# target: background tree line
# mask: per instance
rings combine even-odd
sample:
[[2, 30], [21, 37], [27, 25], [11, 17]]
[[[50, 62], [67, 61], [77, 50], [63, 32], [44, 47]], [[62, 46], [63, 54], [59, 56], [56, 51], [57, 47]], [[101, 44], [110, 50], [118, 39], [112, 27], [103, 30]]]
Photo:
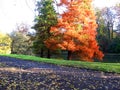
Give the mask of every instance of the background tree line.
[[10, 33], [9, 36], [11, 39], [12, 40], [11, 45], [11, 53], [14, 54], [22, 54], [29, 55], [33, 55], [32, 48], [33, 43], [32, 45], [33, 41], [31, 40], [30, 40], [32, 33], [31, 34], [29, 30], [30, 28], [27, 24], [21, 23], [22, 24], [17, 24], [15, 30]]
[[97, 33], [98, 31], [97, 39], [99, 43], [101, 50], [105, 53], [120, 53], [120, 4], [117, 5], [112, 7], [99, 9], [96, 8], [95, 11], [96, 11], [97, 21], [98, 26]]

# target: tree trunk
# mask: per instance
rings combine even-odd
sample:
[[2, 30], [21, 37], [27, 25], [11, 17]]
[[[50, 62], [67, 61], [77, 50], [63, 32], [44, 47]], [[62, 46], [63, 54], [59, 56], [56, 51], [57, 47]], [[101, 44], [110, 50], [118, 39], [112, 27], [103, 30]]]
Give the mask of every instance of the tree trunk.
[[50, 58], [51, 57], [50, 53], [50, 49], [48, 49], [47, 52], [47, 58]]
[[111, 39], [113, 39], [113, 25], [112, 23], [111, 30]]
[[13, 51], [14, 45], [14, 40], [12, 40], [11, 47], [11, 54], [14, 54], [14, 49]]
[[44, 57], [43, 56], [44, 51], [43, 48], [41, 48], [40, 57]]
[[[50, 50], [49, 48], [47, 51], [47, 58], [50, 58], [51, 57]], [[50, 27], [48, 27], [47, 32], [48, 30], [47, 35], [48, 33], [48, 39], [50, 36]]]
[[67, 59], [70, 60], [72, 59], [72, 52], [70, 51], [68, 51], [68, 54]]
[[110, 34], [110, 26], [109, 28], [110, 23], [108, 21], [107, 26], [108, 31], [108, 35], [109, 41], [111, 39]]

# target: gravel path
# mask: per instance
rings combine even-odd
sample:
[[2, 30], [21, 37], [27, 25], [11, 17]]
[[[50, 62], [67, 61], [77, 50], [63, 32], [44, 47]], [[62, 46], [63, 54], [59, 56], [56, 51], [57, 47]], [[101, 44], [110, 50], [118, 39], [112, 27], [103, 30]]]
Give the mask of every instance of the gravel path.
[[0, 90], [120, 90], [120, 74], [112, 73], [105, 73], [98, 71], [94, 71], [92, 70], [75, 68], [62, 66], [53, 65], [51, 64], [41, 63], [30, 61], [26, 61], [13, 58], [5, 57], [1, 57], [0, 55]]

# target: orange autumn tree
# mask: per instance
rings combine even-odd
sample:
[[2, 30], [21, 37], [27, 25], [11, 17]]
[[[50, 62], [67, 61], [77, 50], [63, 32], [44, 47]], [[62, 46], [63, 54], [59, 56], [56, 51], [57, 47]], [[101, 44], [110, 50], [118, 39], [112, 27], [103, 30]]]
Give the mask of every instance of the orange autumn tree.
[[80, 59], [87, 61], [93, 61], [94, 58], [96, 58], [100, 60], [102, 60], [103, 54], [99, 49], [98, 42], [97, 44], [96, 37], [96, 29], [97, 27], [95, 14], [93, 10], [92, 9], [91, 4], [91, 0], [59, 0], [62, 2], [58, 5], [60, 6], [64, 6], [68, 9], [62, 14], [61, 13], [61, 18], [58, 19], [58, 24], [56, 26], [52, 27], [51, 28], [50, 33], [51, 31], [51, 35], [50, 38], [45, 41], [46, 46], [51, 49], [54, 50], [60, 49], [61, 50], [67, 50], [68, 52], [68, 58], [66, 59], [72, 59], [72, 55], [75, 54], [80, 57]]

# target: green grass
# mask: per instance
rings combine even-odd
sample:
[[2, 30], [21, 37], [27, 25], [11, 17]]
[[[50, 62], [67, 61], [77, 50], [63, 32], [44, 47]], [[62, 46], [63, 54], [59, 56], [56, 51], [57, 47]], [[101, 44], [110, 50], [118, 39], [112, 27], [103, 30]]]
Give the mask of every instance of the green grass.
[[76, 61], [72, 61], [64, 60], [54, 59], [40, 58], [35, 56], [23, 55], [9, 54], [11, 55], [2, 55], [0, 56], [5, 56], [9, 57], [18, 58], [22, 60], [28, 60], [40, 62], [49, 63], [59, 65], [65, 66], [76, 67], [90, 69], [102, 71], [107, 72], [111, 72], [120, 73], [120, 63], [109, 63], [95, 62], [90, 62]]

